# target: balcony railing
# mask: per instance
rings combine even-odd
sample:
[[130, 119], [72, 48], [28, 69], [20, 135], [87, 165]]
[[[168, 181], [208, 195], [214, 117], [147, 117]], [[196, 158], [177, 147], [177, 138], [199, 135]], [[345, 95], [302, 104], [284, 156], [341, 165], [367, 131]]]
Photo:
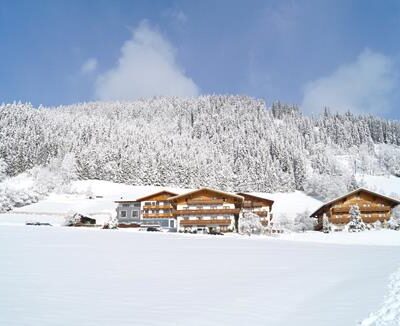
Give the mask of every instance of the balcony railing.
[[243, 204], [243, 208], [259, 208], [261, 207], [266, 206], [261, 203], [257, 202], [249, 202], [245, 201]]
[[225, 202], [221, 199], [207, 199], [203, 200], [197, 199], [188, 199], [187, 202], [188, 205], [211, 205], [222, 204]]
[[238, 214], [240, 213], [240, 209], [234, 209], [230, 208], [228, 209], [195, 209], [197, 210], [187, 209], [179, 210], [175, 211], [176, 216], [177, 215], [215, 215], [234, 214]]
[[217, 225], [228, 226], [231, 224], [231, 220], [229, 219], [208, 219], [206, 220], [203, 219], [199, 220], [181, 220], [180, 223], [181, 226], [200, 226]]
[[172, 212], [170, 213], [143, 213], [142, 216], [144, 218], [173, 218], [174, 216]]
[[254, 211], [253, 213], [258, 215], [260, 217], [266, 217], [270, 214], [269, 213], [268, 211]]
[[171, 205], [144, 205], [143, 208], [145, 210], [162, 210], [162, 209], [166, 210], [170, 209], [169, 210], [173, 208], [173, 206]]
[[[388, 206], [384, 206], [372, 205], [368, 207], [365, 207], [361, 205], [360, 204], [359, 208], [362, 213], [365, 212], [386, 212], [390, 211], [390, 207]], [[350, 207], [352, 206], [342, 206], [340, 207], [333, 207], [332, 210], [333, 213], [349, 213]]]
[[[367, 214], [361, 214], [361, 217], [364, 223], [372, 223], [378, 220], [382, 222], [389, 219], [390, 218], [390, 214], [386, 213], [375, 213], [373, 214], [368, 214], [368, 216], [365, 215]], [[340, 214], [329, 218], [329, 221], [334, 224], [347, 224], [350, 220], [350, 215], [348, 214]]]

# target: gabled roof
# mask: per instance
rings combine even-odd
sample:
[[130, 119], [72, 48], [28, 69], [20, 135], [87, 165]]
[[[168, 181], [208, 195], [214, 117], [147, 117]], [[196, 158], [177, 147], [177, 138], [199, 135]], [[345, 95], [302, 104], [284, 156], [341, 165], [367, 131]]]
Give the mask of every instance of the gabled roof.
[[393, 203], [393, 206], [398, 205], [400, 204], [400, 201], [391, 197], [386, 196], [361, 187], [342, 196], [336, 198], [324, 204], [320, 207], [313, 213], [309, 216], [311, 217], [315, 216], [318, 212], [326, 207], [331, 205], [336, 202], [347, 197], [357, 193], [358, 192], [363, 192], [371, 194], [375, 196], [383, 198]]
[[254, 198], [260, 200], [267, 201], [271, 203], [271, 207], [273, 205], [274, 201], [274, 200], [266, 198], [259, 196], [254, 195], [250, 193], [237, 193], [237, 195], [244, 196], [246, 196]]
[[122, 199], [114, 201], [114, 203], [133, 203], [138, 201], [136, 200], [127, 200]]
[[151, 197], [166, 193], [167, 194], [169, 194], [172, 198], [172, 196], [176, 196], [177, 194], [177, 193], [166, 190], [163, 190], [153, 193], [150, 194], [140, 198], [137, 198], [136, 201], [143, 201]]
[[191, 195], [204, 190], [216, 193], [221, 195], [238, 199], [242, 201], [245, 199], [242, 196], [227, 192], [225, 192], [206, 187], [204, 187], [198, 189], [181, 194], [170, 198], [170, 200], [174, 200], [186, 197], [187, 196]]

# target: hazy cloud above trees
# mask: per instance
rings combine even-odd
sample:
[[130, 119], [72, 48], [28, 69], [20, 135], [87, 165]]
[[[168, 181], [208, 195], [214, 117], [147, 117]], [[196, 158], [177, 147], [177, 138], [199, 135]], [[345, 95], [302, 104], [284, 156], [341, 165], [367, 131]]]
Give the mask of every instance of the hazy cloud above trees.
[[95, 94], [98, 99], [105, 100], [129, 100], [160, 95], [189, 97], [198, 95], [199, 89], [192, 79], [188, 77], [176, 61], [176, 51], [170, 42], [166, 39], [154, 28], [149, 25], [146, 21], [142, 21], [139, 25], [133, 32], [132, 38], [124, 43], [121, 49], [121, 55], [114, 67], [97, 77], [95, 88]]
[[303, 97], [302, 108], [306, 113], [318, 113], [322, 111], [324, 107], [328, 107], [333, 111], [345, 112], [349, 110], [353, 112], [364, 113], [376, 113], [389, 112], [393, 109], [392, 105], [398, 83], [394, 60], [388, 56], [366, 49], [358, 57], [354, 62], [341, 65], [331, 74], [313, 81], [306, 84]]

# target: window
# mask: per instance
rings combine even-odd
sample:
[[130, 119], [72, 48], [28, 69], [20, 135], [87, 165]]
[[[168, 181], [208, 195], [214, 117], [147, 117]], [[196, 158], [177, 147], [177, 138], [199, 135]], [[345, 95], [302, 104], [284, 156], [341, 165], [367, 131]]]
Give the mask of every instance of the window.
[[122, 204], [123, 207], [129, 207], [129, 204]]
[[121, 217], [123, 217], [123, 218], [127, 216], [127, 211], [121, 211], [120, 214], [121, 212]]
[[152, 202], [145, 202], [144, 205], [147, 206], [151, 206], [152, 204]]
[[175, 224], [174, 226], [174, 220], [170, 220], [170, 227], [173, 228], [174, 228]]
[[139, 215], [139, 211], [137, 211], [133, 210], [132, 213], [132, 217], [135, 218], [133, 217], [138, 217]]
[[140, 207], [140, 202], [136, 203], [135, 204], [134, 202], [133, 207]]

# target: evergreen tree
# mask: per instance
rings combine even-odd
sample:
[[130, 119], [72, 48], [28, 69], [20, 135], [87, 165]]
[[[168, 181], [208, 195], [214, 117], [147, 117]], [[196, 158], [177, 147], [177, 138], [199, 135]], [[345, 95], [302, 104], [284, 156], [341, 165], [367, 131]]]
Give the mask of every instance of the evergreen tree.
[[268, 192], [302, 190], [323, 200], [330, 199], [355, 187], [357, 181], [347, 169], [351, 161], [357, 173], [387, 173], [400, 176], [400, 123], [369, 116], [360, 116], [348, 113], [342, 114], [326, 111], [319, 116], [309, 117], [303, 116], [297, 107], [277, 102], [269, 110], [263, 101], [243, 96], [201, 96], [193, 99], [159, 97], [129, 102], [92, 102], [52, 108], [41, 107], [35, 108], [30, 104], [17, 103], [0, 105], [0, 160], [6, 163], [7, 175], [12, 176], [38, 166], [48, 166], [56, 161], [65, 160], [62, 173], [66, 178], [101, 179], [140, 185], [154, 185], [190, 187], [204, 185], [232, 190]]
[[324, 212], [322, 219], [322, 229], [324, 233], [330, 233], [331, 231], [331, 226], [328, 218], [326, 214]]
[[365, 225], [362, 220], [360, 211], [358, 205], [352, 205], [349, 210], [350, 220], [346, 227], [349, 232], [357, 232], [364, 231], [365, 229]]
[[400, 230], [400, 205], [398, 205], [392, 210], [392, 214], [389, 221], [388, 222], [388, 227], [391, 229], [396, 230]]

